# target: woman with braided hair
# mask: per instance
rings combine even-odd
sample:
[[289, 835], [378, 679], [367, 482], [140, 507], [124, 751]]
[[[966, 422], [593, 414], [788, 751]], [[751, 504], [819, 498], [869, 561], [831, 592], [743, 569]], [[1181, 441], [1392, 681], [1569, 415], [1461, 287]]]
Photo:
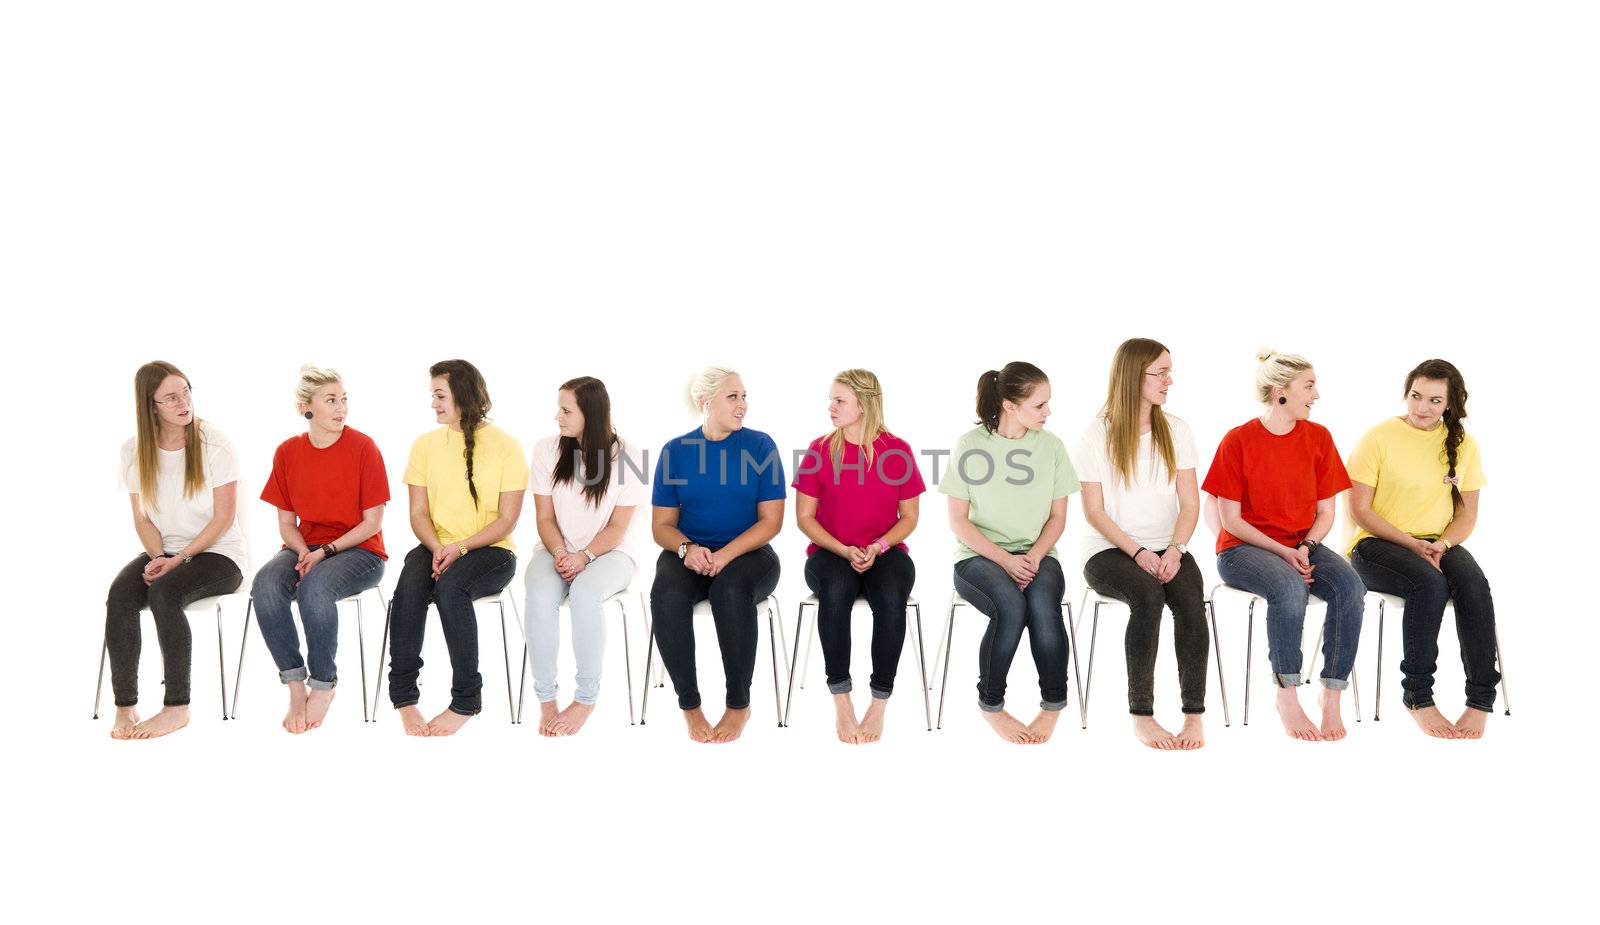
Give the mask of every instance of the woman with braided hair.
[[[1483, 477], [1476, 441], [1464, 431], [1467, 393], [1461, 372], [1444, 360], [1430, 358], [1413, 369], [1405, 378], [1406, 414], [1385, 420], [1366, 433], [1350, 458], [1348, 469], [1353, 484], [1350, 510], [1359, 527], [1350, 551], [1351, 563], [1370, 590], [1404, 597], [1402, 669], [1405, 705], [1425, 734], [1442, 738], [1480, 738], [1493, 707], [1499, 675], [1496, 669], [1494, 609], [1488, 582], [1472, 555], [1461, 545], [1474, 529]], [[1435, 706], [1432, 689], [1444, 606], [1453, 600], [1466, 679], [1466, 710], [1453, 724]]]
[[[481, 708], [482, 677], [478, 670], [478, 632], [473, 600], [505, 589], [517, 567], [511, 536], [519, 516], [530, 471], [518, 441], [486, 419], [492, 405], [481, 373], [469, 362], [454, 358], [430, 367], [432, 408], [441, 427], [418, 438], [413, 445], [403, 479], [409, 489], [411, 527], [420, 544], [406, 555], [391, 607], [390, 696], [408, 735], [427, 736], [452, 735]], [[418, 680], [428, 604], [438, 607], [453, 672], [450, 707], [427, 722], [421, 715]]]

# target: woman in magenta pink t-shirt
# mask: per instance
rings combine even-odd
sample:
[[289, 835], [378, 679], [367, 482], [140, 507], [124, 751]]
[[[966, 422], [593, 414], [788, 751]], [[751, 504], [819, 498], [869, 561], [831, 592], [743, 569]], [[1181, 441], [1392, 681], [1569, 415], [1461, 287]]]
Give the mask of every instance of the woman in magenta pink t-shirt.
[[[875, 374], [863, 369], [849, 369], [833, 378], [828, 407], [834, 430], [812, 442], [795, 475], [797, 525], [811, 540], [804, 577], [818, 600], [817, 626], [823, 649], [829, 690], [834, 695], [839, 739], [852, 745], [873, 742], [881, 738], [885, 706], [890, 695], [906, 633], [906, 610], [916, 573], [904, 541], [917, 524], [920, 494], [926, 489], [909, 444], [888, 432], [884, 423], [881, 386]], [[850, 695], [851, 614], [857, 598], [865, 597], [873, 613], [871, 703], [858, 721]]]

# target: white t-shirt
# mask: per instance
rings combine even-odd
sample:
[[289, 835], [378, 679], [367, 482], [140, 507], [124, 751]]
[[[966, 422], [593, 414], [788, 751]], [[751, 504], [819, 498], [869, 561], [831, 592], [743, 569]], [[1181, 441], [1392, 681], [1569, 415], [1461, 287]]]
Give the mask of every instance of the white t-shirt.
[[[556, 435], [542, 439], [534, 447], [530, 469], [529, 490], [536, 494], [550, 497], [559, 529], [566, 547], [565, 552], [577, 552], [586, 547], [608, 523], [616, 507], [647, 507], [650, 503], [647, 460], [619, 438], [609, 475], [609, 485], [599, 505], [592, 505], [583, 493], [583, 472], [581, 461], [573, 479], [553, 488], [553, 477], [558, 461], [560, 437]], [[627, 555], [636, 565], [640, 562], [636, 546], [632, 539], [642, 515], [636, 510], [617, 549]], [[643, 515], [647, 521], [650, 515], [647, 510]], [[550, 550], [553, 555], [560, 555], [560, 551]]]
[[[237, 481], [239, 476], [238, 459], [230, 440], [211, 424], [203, 420], [199, 423], [205, 484], [190, 497], [184, 497], [185, 450], [158, 449], [158, 466], [155, 493], [152, 503], [145, 505], [145, 513], [161, 534], [164, 553], [180, 553], [209, 524], [214, 514], [213, 489]], [[204, 551], [225, 555], [236, 563], [242, 572], [248, 569], [246, 550], [236, 518], [224, 533]], [[140, 485], [135, 438], [131, 438], [122, 446], [120, 487], [124, 492], [139, 494]], [[248, 499], [238, 498], [236, 504], [246, 503]]]
[[[1126, 482], [1116, 473], [1108, 457], [1106, 442], [1107, 427], [1103, 417], [1097, 415], [1084, 432], [1074, 459], [1080, 482], [1100, 482], [1105, 512], [1119, 528], [1142, 546], [1158, 553], [1171, 544], [1179, 512], [1179, 502], [1176, 483], [1170, 476], [1163, 460], [1155, 454], [1150, 433], [1141, 434], [1132, 482]], [[1197, 456], [1190, 428], [1181, 418], [1165, 413], [1172, 439], [1178, 470], [1197, 468]], [[1091, 527], [1084, 546], [1083, 560], [1116, 545]]]

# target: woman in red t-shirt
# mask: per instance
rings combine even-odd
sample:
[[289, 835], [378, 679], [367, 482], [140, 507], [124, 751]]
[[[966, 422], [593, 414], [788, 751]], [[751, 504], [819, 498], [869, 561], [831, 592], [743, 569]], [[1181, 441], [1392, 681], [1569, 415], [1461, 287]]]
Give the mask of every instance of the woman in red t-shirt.
[[[915, 579], [915, 567], [903, 542], [917, 526], [920, 494], [926, 490], [909, 444], [888, 432], [884, 422], [881, 385], [873, 372], [852, 368], [835, 376], [829, 394], [829, 413], [834, 429], [812, 442], [795, 476], [797, 526], [810, 538], [804, 575], [818, 601], [817, 630], [822, 644], [829, 690], [834, 696], [839, 740], [852, 744], [874, 743], [881, 737], [887, 700], [891, 694], [906, 632], [906, 607]], [[858, 721], [850, 695], [851, 616], [857, 597], [865, 597], [873, 614], [871, 702]]]
[[[264, 638], [291, 696], [283, 728], [297, 734], [320, 726], [334, 695], [339, 600], [378, 586], [386, 560], [381, 531], [384, 505], [390, 498], [382, 456], [373, 440], [345, 424], [349, 401], [337, 371], [303, 366], [295, 392], [298, 409], [307, 421], [307, 432], [284, 441], [275, 452], [272, 471], [260, 497], [278, 509], [278, 525], [285, 546], [256, 573], [251, 599]], [[290, 604], [297, 601], [305, 630], [309, 663], [303, 658]]]
[[[1321, 543], [1333, 526], [1336, 496], [1351, 484], [1328, 430], [1308, 420], [1312, 406], [1319, 396], [1311, 363], [1302, 357], [1264, 350], [1258, 354], [1257, 396], [1264, 406], [1263, 415], [1229, 431], [1221, 441], [1202, 488], [1219, 501], [1218, 571], [1225, 583], [1266, 599], [1269, 656], [1278, 690], [1277, 707], [1288, 735], [1308, 741], [1342, 739], [1346, 733], [1339, 714], [1339, 699], [1353, 669], [1364, 607], [1365, 587], [1347, 560]], [[1298, 702], [1305, 612], [1311, 593], [1326, 601], [1320, 725], [1312, 722]]]

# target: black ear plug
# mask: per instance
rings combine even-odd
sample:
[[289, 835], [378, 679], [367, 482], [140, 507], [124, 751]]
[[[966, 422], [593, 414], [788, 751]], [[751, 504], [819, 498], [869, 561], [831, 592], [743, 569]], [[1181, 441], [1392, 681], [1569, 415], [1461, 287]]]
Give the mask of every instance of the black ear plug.
[[[305, 419], [309, 420], [313, 419], [313, 414], [310, 410], [304, 413]], [[1282, 402], [1282, 399], [1279, 400]]]
[[[1277, 402], [1281, 405], [1286, 404], [1287, 400], [1286, 396], [1280, 396]], [[307, 414], [308, 418], [310, 417], [309, 411]]]

